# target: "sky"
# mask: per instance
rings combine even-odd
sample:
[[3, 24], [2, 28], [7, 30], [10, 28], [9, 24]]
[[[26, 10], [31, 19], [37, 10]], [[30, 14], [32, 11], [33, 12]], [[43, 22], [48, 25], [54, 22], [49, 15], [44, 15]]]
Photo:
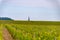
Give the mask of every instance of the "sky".
[[31, 20], [51, 20], [49, 21], [54, 20], [52, 21], [56, 20], [60, 20], [59, 16], [60, 18], [60, 0], [0, 0], [0, 16], [3, 17], [7, 17], [17, 20], [27, 20], [28, 19], [28, 15], [29, 16]]

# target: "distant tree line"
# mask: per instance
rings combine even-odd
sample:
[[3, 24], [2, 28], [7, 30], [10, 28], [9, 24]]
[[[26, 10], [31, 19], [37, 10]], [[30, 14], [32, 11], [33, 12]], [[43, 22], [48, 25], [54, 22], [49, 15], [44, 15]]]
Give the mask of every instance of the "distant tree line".
[[13, 20], [13, 19], [6, 17], [0, 17], [0, 20]]

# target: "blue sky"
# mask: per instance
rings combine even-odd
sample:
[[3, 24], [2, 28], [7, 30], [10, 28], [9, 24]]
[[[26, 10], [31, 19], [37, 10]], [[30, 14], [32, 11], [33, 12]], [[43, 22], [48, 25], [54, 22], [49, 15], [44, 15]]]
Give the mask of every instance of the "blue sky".
[[60, 4], [60, 0], [52, 0], [54, 1], [50, 0], [1, 0], [0, 3], [1, 7], [0, 5], [0, 12], [1, 10], [0, 14], [1, 12], [0, 16], [4, 17], [8, 17], [12, 18], [16, 20], [27, 20], [28, 16], [32, 19], [30, 20], [59, 20], [59, 14], [60, 8], [59, 10]]

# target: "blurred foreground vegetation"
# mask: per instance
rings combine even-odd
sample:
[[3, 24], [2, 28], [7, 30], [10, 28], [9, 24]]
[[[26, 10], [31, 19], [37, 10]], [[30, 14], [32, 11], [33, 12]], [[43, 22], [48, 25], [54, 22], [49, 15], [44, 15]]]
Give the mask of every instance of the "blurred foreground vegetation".
[[5, 27], [9, 32], [13, 38], [15, 40], [60, 40], [60, 22], [56, 22], [48, 21], [2, 21], [1, 19], [0, 24], [4, 25], [2, 26]]

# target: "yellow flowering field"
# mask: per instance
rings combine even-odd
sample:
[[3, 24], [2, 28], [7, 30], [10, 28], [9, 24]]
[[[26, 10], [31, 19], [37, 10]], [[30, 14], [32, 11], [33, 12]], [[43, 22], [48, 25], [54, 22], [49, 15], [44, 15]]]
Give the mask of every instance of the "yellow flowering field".
[[3, 39], [2, 28], [3, 30], [1, 23], [0, 26], [0, 40], [4, 40]]
[[60, 25], [31, 25], [19, 24], [5, 24], [4, 26], [6, 27], [12, 36], [14, 40], [60, 40]]

